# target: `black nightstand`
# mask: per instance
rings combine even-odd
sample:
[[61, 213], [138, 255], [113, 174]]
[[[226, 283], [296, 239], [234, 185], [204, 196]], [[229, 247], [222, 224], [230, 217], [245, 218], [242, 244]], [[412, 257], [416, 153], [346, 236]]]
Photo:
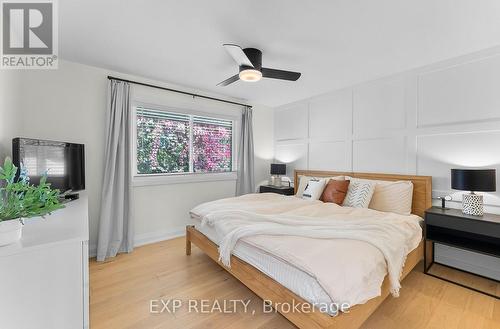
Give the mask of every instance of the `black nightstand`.
[[[481, 293], [500, 299], [500, 297], [430, 273], [429, 271], [433, 264], [436, 264], [472, 274], [477, 275], [473, 273], [434, 261], [434, 243], [437, 243], [461, 249], [484, 254], [496, 257], [500, 257], [500, 215], [486, 214], [482, 217], [463, 214], [461, 210], [457, 209], [445, 209], [438, 207], [432, 207], [425, 211], [425, 221], [424, 234], [426, 241], [425, 245], [424, 268], [424, 273]], [[489, 277], [488, 279], [496, 282], [500, 282]]]
[[294, 189], [293, 187], [283, 186], [280, 187], [271, 185], [263, 185], [261, 186], [260, 187], [260, 193], [270, 193], [268, 192], [275, 193], [285, 195], [294, 195]]

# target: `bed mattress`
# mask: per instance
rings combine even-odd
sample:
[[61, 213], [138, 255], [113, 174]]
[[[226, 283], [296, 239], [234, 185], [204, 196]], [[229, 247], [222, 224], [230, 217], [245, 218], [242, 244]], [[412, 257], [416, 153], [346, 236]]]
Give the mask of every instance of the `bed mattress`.
[[[333, 302], [326, 292], [319, 284], [316, 279], [311, 276], [307, 273], [279, 259], [264, 251], [249, 244], [244, 241], [239, 241], [233, 252], [235, 256], [253, 266], [293, 292], [305, 300], [311, 303], [324, 304], [329, 304]], [[213, 242], [218, 245], [219, 238], [213, 228], [207, 225], [201, 226], [198, 219], [195, 228], [202, 233]], [[372, 288], [380, 290], [380, 287], [374, 287]]]

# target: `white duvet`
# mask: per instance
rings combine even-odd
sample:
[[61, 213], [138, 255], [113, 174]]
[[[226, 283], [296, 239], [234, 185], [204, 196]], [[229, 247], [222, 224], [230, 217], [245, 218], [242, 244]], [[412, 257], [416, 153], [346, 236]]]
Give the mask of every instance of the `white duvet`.
[[293, 197], [287, 197], [274, 194], [252, 194], [240, 197], [221, 200], [200, 205], [192, 210], [192, 215], [201, 218], [204, 224], [212, 226], [221, 238], [219, 245], [220, 258], [225, 265], [230, 266], [230, 254], [240, 239], [307, 273], [317, 281], [333, 301], [353, 305], [365, 302], [369, 299], [380, 295], [380, 287], [387, 271], [391, 285], [391, 292], [397, 296], [400, 287], [399, 278], [407, 254], [419, 244], [422, 234], [417, 215], [405, 216], [365, 209], [342, 207], [334, 204], [303, 200]]

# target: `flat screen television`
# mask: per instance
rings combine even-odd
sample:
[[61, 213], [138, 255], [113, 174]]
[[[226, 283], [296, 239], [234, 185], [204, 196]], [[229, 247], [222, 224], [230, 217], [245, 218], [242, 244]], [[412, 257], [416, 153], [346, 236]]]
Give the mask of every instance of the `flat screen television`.
[[38, 184], [43, 174], [47, 173], [47, 180], [53, 188], [59, 189], [61, 193], [83, 190], [85, 189], [85, 170], [84, 145], [65, 142], [43, 140], [24, 138], [14, 138], [12, 141], [12, 158], [13, 162], [18, 168], [18, 176], [22, 165], [26, 169], [31, 184]]

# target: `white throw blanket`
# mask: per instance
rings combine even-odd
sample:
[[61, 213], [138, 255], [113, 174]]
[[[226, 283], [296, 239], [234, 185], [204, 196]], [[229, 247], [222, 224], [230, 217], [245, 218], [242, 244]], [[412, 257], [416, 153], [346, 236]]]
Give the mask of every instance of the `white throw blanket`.
[[201, 204], [191, 210], [191, 215], [195, 217], [203, 218], [204, 216], [219, 210], [243, 210], [250, 211], [253, 213], [265, 214], [269, 215], [282, 213], [314, 205], [323, 204], [323, 202], [316, 200], [306, 200], [292, 196], [285, 196], [273, 193], [257, 193], [253, 194], [248, 194], [236, 197], [226, 198], [204, 203]]
[[[237, 242], [242, 238], [259, 235], [286, 236], [295, 236], [316, 239], [347, 239], [363, 241], [372, 245], [379, 249], [386, 260], [390, 283], [392, 296], [399, 296], [400, 278], [408, 252], [413, 248], [412, 243], [415, 239], [415, 231], [421, 231], [418, 221], [402, 216], [391, 214], [384, 216], [369, 216], [363, 212], [361, 216], [347, 216], [343, 214], [332, 214], [325, 218], [302, 215], [294, 215], [285, 213], [268, 215], [242, 210], [228, 209], [223, 206], [219, 205], [219, 210], [214, 210], [202, 216], [202, 225], [213, 226], [222, 238], [219, 244], [219, 251], [220, 261], [230, 268], [230, 256]], [[317, 262], [322, 260], [304, 259], [299, 259], [300, 262]], [[316, 277], [328, 276], [328, 273], [315, 273]], [[297, 262], [297, 259], [284, 259], [290, 263]]]

